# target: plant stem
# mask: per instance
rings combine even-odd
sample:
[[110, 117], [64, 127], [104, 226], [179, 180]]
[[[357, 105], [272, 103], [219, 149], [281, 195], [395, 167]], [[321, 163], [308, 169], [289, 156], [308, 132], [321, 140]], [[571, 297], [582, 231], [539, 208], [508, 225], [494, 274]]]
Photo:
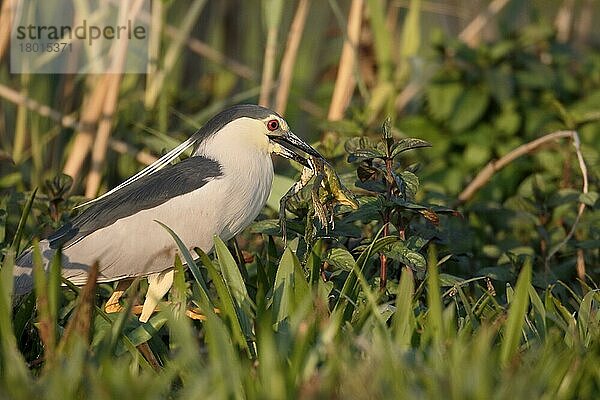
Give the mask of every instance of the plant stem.
[[[393, 185], [392, 167], [393, 159], [387, 157], [385, 160], [387, 176], [386, 177], [386, 200], [390, 201], [392, 193]], [[387, 283], [387, 257], [382, 251], [379, 256], [380, 256], [380, 289], [385, 290]], [[391, 219], [391, 210], [385, 206], [382, 215], [384, 225], [383, 232], [383, 237], [389, 236], [389, 227]]]
[[[382, 291], [386, 289], [387, 281], [387, 256], [382, 252], [379, 254], [380, 258], [380, 288]], [[383, 237], [389, 236], [389, 222], [385, 222], [383, 233]], [[389, 214], [387, 217], [389, 218]], [[386, 219], [384, 216], [384, 220]]]

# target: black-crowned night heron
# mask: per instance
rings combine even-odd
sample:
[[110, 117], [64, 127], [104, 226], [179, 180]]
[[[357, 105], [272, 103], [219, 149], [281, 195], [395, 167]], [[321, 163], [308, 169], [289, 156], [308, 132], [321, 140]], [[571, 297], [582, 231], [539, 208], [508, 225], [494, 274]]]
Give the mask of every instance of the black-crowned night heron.
[[[249, 225], [263, 208], [270, 193], [274, 173], [271, 157], [273, 153], [304, 163], [303, 153], [320, 158], [319, 153], [292, 133], [284, 119], [272, 110], [255, 105], [238, 105], [221, 112], [210, 120], [190, 138], [151, 165], [102, 196], [89, 202], [90, 206], [74, 219], [40, 242], [41, 253], [46, 267], [59, 247], [63, 250], [62, 275], [76, 285], [85, 284], [89, 267], [97, 262], [99, 266], [99, 282], [108, 282], [142, 276], [148, 276], [149, 285], [140, 320], [146, 321], [154, 310], [156, 305], [171, 287], [173, 278], [172, 264], [177, 247], [172, 237], [157, 221], [161, 222], [174, 230], [189, 249], [197, 247], [208, 253], [212, 251], [214, 234], [227, 241]], [[33, 257], [31, 249], [18, 258], [14, 271], [15, 281], [15, 296], [23, 296], [33, 289]], [[168, 164], [190, 146], [194, 146], [192, 156], [174, 165]]]

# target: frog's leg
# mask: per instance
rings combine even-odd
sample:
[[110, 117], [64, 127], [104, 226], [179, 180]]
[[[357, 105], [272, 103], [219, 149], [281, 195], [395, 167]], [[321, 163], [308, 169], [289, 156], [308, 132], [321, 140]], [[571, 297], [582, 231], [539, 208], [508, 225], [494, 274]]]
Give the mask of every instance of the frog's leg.
[[328, 232], [328, 227], [327, 210], [325, 206], [321, 201], [319, 193], [319, 190], [323, 182], [323, 175], [320, 173], [316, 175], [314, 183], [311, 192], [311, 196], [315, 213], [318, 219], [321, 224], [325, 229], [326, 233]]
[[280, 227], [282, 235], [284, 241], [284, 245], [288, 245], [287, 244], [286, 217], [285, 212], [287, 204], [290, 198], [300, 192], [303, 188], [307, 186], [314, 173], [312, 169], [308, 167], [304, 167], [299, 181], [296, 182], [280, 200], [279, 217]]

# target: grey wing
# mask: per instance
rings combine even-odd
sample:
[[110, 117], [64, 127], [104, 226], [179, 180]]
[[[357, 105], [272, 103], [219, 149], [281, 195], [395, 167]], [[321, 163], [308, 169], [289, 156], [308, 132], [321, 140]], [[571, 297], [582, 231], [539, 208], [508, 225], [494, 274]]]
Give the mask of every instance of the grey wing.
[[111, 195], [115, 192], [145, 176], [148, 176], [165, 167], [173, 160], [188, 148], [196, 144], [198, 138], [197, 133], [161, 157], [153, 163], [129, 178], [114, 188], [102, 195], [96, 198], [79, 205], [75, 208], [83, 207], [99, 201]]
[[50, 248], [56, 249], [62, 246], [67, 249], [89, 234], [99, 229], [109, 226], [118, 220], [157, 206], [175, 197], [191, 192], [204, 186], [208, 181], [222, 176], [221, 167], [218, 162], [201, 156], [194, 156], [173, 165], [141, 177], [108, 196], [97, 201], [70, 222], [66, 224], [48, 237]]
[[[151, 175], [144, 176], [106, 197], [95, 202], [78, 216], [53, 233], [45, 240], [39, 241], [44, 265], [48, 265], [57, 249], [61, 246], [66, 251], [80, 241], [96, 231], [109, 226], [121, 219], [158, 206], [171, 199], [201, 188], [208, 182], [222, 176], [220, 164], [213, 160], [198, 156], [194, 156], [166, 168], [156, 171]], [[25, 294], [32, 290], [33, 284], [32, 274], [33, 262], [32, 252], [30, 248], [16, 260], [14, 272], [16, 294]], [[88, 265], [73, 263], [63, 256], [63, 276], [77, 283], [85, 283]], [[98, 243], [94, 245], [94, 250], [99, 252], [112, 250], [108, 243]], [[109, 258], [116, 260], [120, 257], [117, 250]]]

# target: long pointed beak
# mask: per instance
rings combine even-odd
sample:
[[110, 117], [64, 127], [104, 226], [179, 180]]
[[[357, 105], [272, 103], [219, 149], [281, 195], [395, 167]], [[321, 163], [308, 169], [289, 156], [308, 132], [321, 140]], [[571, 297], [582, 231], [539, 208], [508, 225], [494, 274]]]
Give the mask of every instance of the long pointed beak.
[[296, 161], [306, 166], [309, 166], [305, 156], [298, 153], [299, 151], [320, 159], [324, 158], [318, 151], [295, 135], [295, 134], [290, 131], [284, 131], [282, 132], [274, 132], [268, 136], [274, 143], [278, 144], [274, 152], [282, 156]]

